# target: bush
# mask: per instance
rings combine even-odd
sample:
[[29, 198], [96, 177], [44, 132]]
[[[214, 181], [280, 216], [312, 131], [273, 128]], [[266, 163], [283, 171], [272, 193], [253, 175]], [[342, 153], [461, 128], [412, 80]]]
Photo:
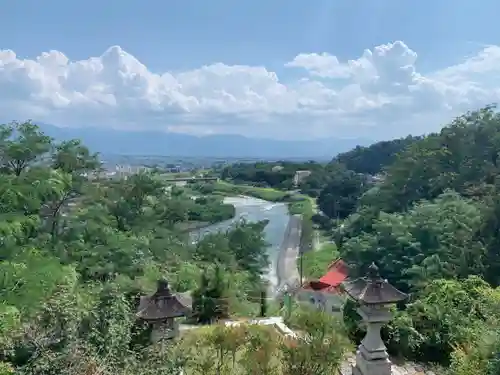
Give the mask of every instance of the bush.
[[325, 230], [330, 230], [334, 227], [334, 223], [331, 219], [324, 215], [320, 214], [314, 214], [311, 218], [312, 222], [320, 227], [320, 229]]
[[332, 374], [337, 372], [346, 352], [350, 350], [351, 346], [343, 323], [338, 319], [331, 315], [324, 312], [304, 308], [297, 311], [292, 316], [290, 320], [292, 326], [297, 329], [305, 336], [304, 339], [298, 339], [286, 341], [283, 346], [282, 362], [284, 367], [282, 372], [289, 375], [301, 375], [308, 374], [313, 375]]

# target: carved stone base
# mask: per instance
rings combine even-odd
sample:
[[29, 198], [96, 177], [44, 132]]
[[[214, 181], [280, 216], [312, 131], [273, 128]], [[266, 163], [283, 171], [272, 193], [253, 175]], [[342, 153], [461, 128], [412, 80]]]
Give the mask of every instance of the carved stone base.
[[357, 355], [363, 355], [361, 356], [367, 361], [383, 360], [388, 358], [388, 354], [384, 345], [380, 346], [378, 349], [370, 350], [365, 347], [364, 343], [362, 343], [358, 348]]
[[352, 375], [391, 375], [392, 371], [392, 365], [389, 359], [385, 358], [379, 359], [369, 359], [364, 356], [363, 353], [358, 350], [356, 357], [356, 365], [352, 369]]
[[178, 323], [172, 319], [166, 322], [158, 322], [153, 325], [151, 333], [151, 341], [154, 343], [158, 342], [162, 340], [170, 340], [176, 338], [179, 334], [179, 330]]

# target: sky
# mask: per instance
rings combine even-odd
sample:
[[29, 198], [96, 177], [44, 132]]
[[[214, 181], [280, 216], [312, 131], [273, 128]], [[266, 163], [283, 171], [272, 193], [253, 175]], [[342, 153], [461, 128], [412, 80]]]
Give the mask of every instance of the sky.
[[281, 139], [354, 138], [360, 137], [378, 140], [435, 131], [463, 112], [500, 101], [500, 28], [496, 27], [500, 4], [497, 0], [482, 0], [480, 6], [469, 0], [313, 0], [261, 0], [245, 1], [223, 0], [149, 0], [145, 1], [89, 0], [83, 2], [51, 0], [0, 0], [0, 121], [31, 119], [59, 126], [78, 127], [105, 127], [127, 130], [160, 130], [200, 135], [222, 133]]

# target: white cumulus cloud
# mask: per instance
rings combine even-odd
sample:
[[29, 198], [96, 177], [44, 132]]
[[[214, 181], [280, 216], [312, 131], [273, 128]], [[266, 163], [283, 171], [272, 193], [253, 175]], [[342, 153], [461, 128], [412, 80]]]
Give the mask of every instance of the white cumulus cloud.
[[301, 53], [285, 64], [279, 75], [263, 66], [229, 65], [218, 63], [183, 72], [153, 73], [135, 57], [117, 46], [111, 47], [100, 56], [72, 62], [60, 51], [45, 52], [33, 59], [20, 59], [12, 50], [0, 50], [0, 114], [10, 119], [31, 119], [64, 126], [105, 126], [127, 129], [158, 129], [205, 134], [223, 132], [297, 139], [332, 136], [381, 138], [432, 131], [462, 112], [495, 102], [500, 98], [500, 46], [489, 46], [458, 64], [438, 71], [423, 73], [418, 71], [417, 53], [400, 41], [365, 50], [357, 60], [340, 61], [336, 56], [325, 53]]

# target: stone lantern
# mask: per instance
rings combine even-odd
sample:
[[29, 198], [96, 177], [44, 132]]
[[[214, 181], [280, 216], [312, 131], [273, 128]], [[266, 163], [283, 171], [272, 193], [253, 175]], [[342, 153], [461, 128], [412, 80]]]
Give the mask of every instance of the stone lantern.
[[388, 305], [397, 303], [405, 300], [408, 296], [391, 285], [385, 280], [380, 277], [378, 268], [373, 262], [368, 271], [367, 276], [351, 281], [346, 282], [343, 284], [345, 292], [359, 305], [357, 311], [366, 326], [367, 331], [365, 336], [358, 348], [356, 355], [356, 364], [352, 369], [352, 375], [390, 375], [392, 371], [392, 366], [387, 353], [386, 348], [382, 340], [380, 331], [383, 325], [389, 322], [392, 318]]
[[166, 280], [159, 280], [157, 286], [157, 291], [151, 296], [145, 296], [141, 297], [139, 307], [136, 316], [140, 319], [145, 321], [152, 327], [151, 338], [151, 342], [157, 342], [163, 339], [172, 339], [178, 336], [179, 332], [177, 318], [183, 317], [189, 315], [191, 311], [190, 307], [186, 306], [177, 295], [172, 294]]

